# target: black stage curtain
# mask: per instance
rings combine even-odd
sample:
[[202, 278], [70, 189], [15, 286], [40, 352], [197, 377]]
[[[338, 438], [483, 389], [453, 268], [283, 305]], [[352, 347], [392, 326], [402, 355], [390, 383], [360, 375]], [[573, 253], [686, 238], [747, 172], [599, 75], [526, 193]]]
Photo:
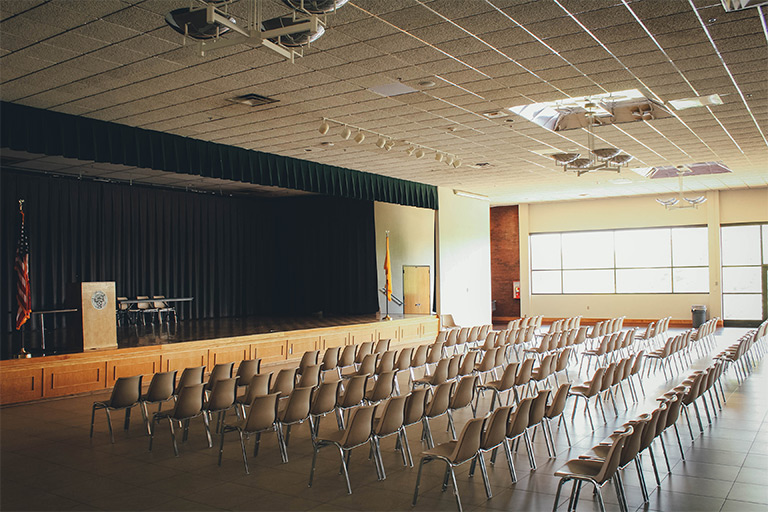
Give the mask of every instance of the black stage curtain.
[[[187, 318], [304, 315], [321, 311], [327, 315], [372, 313], [378, 311], [373, 202], [316, 196], [275, 199], [231, 197], [29, 174], [5, 169], [0, 174], [2, 201], [2, 332], [11, 332], [16, 308], [13, 262], [18, 234], [18, 199], [25, 199], [26, 226], [30, 247], [30, 275], [33, 309], [39, 310], [63, 305], [67, 283], [83, 281], [115, 281], [118, 296], [161, 295], [168, 297], [194, 297], [194, 301], [181, 309]], [[54, 327], [54, 317], [48, 317], [45, 327]]]

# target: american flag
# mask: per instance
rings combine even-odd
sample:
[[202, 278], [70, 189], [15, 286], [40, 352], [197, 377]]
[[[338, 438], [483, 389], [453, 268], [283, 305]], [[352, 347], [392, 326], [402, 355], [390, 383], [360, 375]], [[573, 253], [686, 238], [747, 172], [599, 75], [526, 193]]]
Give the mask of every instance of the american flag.
[[22, 209], [22, 204], [20, 201], [20, 232], [15, 257], [14, 267], [17, 277], [16, 293], [18, 306], [16, 317], [16, 329], [19, 330], [24, 323], [29, 319], [32, 312], [29, 276], [29, 245], [24, 226], [24, 213]]

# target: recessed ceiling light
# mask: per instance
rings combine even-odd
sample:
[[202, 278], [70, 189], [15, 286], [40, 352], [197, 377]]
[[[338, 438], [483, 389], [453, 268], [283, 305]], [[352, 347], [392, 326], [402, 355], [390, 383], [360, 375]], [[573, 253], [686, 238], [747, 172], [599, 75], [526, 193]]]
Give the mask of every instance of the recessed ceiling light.
[[423, 80], [425, 81], [418, 82], [418, 85], [422, 87], [428, 88], [429, 87], [433, 87], [437, 84], [433, 81], [429, 80]]
[[329, 141], [326, 141], [321, 143], [322, 146], [334, 146], [334, 143]]
[[369, 88], [368, 90], [378, 94], [382, 96], [388, 97], [411, 93], [418, 92], [418, 90], [402, 83], [397, 83], [383, 84]]
[[486, 112], [482, 113], [483, 116], [490, 119], [495, 119], [507, 117], [508, 115], [506, 112], [502, 111], [488, 111], [490, 112]]
[[258, 106], [279, 102], [279, 100], [256, 94], [252, 93], [242, 95], [231, 98], [227, 100], [233, 103], [241, 104], [253, 107]]
[[492, 168], [493, 166], [494, 165], [488, 162], [480, 162], [473, 164], [469, 165], [470, 168], [479, 169], [485, 169]]

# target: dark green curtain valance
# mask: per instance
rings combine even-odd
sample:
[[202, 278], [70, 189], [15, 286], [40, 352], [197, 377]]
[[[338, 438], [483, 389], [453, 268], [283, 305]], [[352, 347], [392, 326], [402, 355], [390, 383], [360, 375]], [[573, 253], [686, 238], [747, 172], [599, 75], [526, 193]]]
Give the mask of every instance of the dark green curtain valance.
[[307, 191], [329, 196], [385, 202], [434, 209], [438, 208], [437, 190], [434, 186], [358, 171], [144, 129], [0, 101], [0, 147], [48, 155], [56, 155], [83, 160], [127, 165], [171, 172]]

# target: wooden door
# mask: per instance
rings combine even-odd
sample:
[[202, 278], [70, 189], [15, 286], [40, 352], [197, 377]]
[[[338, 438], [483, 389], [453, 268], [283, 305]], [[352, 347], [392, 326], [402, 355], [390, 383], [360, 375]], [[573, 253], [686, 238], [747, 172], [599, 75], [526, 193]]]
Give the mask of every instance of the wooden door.
[[430, 266], [403, 266], [403, 283], [404, 303], [403, 310], [404, 314], [429, 314], [431, 309], [430, 304]]

